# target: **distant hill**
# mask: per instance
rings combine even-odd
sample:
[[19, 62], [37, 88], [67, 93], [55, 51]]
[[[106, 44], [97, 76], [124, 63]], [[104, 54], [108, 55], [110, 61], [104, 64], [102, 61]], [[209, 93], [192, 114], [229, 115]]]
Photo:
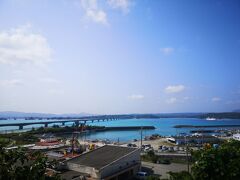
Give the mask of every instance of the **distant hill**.
[[[198, 118], [205, 119], [209, 117], [219, 119], [240, 119], [240, 112], [224, 112], [220, 113], [168, 113], [148, 114], [120, 114], [117, 116], [121, 119], [128, 119], [135, 118], [139, 119], [146, 118]], [[73, 118], [77, 118], [93, 116], [105, 117], [106, 116], [112, 116], [110, 115], [98, 115], [85, 113], [73, 114], [61, 114], [41, 113], [30, 113], [20, 112], [10, 111], [6, 111], [4, 112], [0, 112], [0, 119], [13, 118], [25, 118], [29, 119], [36, 118], [48, 118], [52, 119]]]
[[61, 117], [71, 117], [76, 118], [74, 117], [79, 117], [94, 116], [94, 114], [83, 113], [75, 114], [58, 114], [42, 113], [28, 113], [24, 112], [8, 111], [3, 111], [5, 112], [0, 112], [0, 118], [22, 118], [39, 117], [44, 118]]
[[233, 112], [240, 112], [240, 109], [236, 109], [238, 110], [234, 110]]

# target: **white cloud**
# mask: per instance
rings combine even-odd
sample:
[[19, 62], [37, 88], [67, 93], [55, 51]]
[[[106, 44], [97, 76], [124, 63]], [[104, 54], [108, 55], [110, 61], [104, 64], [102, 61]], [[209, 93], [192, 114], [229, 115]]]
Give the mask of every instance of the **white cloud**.
[[127, 97], [130, 99], [135, 100], [139, 100], [144, 99], [144, 95], [138, 94], [133, 94]]
[[185, 101], [186, 101], [192, 98], [189, 97], [187, 96], [182, 99]]
[[177, 93], [181, 92], [185, 90], [185, 86], [183, 85], [171, 85], [165, 88], [165, 90], [166, 93]]
[[164, 55], [168, 55], [172, 54], [175, 50], [175, 49], [170, 47], [166, 47], [164, 48], [160, 48], [160, 50]]
[[42, 35], [41, 34], [32, 32], [31, 27], [31, 25], [27, 25], [5, 31], [0, 31], [0, 63], [9, 64], [13, 65], [16, 64], [24, 62], [24, 63], [45, 64], [51, 61], [51, 50], [48, 43], [46, 38]]
[[0, 81], [0, 85], [3, 87], [11, 87], [22, 86], [24, 84], [22, 80], [18, 79], [13, 79], [9, 80], [4, 80]]
[[171, 98], [166, 100], [166, 103], [171, 104], [173, 104], [177, 102], [177, 98], [173, 97]]
[[214, 97], [210, 100], [213, 102], [217, 102], [221, 101], [221, 98], [217, 97]]
[[81, 6], [84, 11], [86, 19], [90, 20], [96, 23], [107, 25], [108, 25], [107, 15], [106, 12], [99, 8], [97, 0], [81, 0]]
[[107, 1], [109, 5], [109, 6], [113, 8], [114, 9], [119, 9], [124, 13], [126, 14], [131, 10], [129, 9], [131, 4], [130, 1], [131, 0], [109, 0]]
[[63, 95], [64, 94], [64, 90], [60, 89], [49, 89], [48, 92], [49, 94], [56, 95]]
[[54, 84], [58, 84], [61, 82], [59, 80], [52, 78], [41, 78], [40, 81], [46, 83]]

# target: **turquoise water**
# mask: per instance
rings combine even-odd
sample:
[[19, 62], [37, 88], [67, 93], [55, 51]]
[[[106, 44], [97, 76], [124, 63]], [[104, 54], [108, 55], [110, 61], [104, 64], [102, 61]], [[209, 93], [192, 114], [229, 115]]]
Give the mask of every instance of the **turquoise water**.
[[[114, 126], [154, 126], [157, 128], [154, 130], [144, 130], [143, 132], [143, 136], [146, 136], [151, 135], [156, 133], [161, 135], [168, 136], [175, 135], [181, 133], [189, 133], [189, 131], [194, 129], [186, 128], [177, 129], [172, 126], [179, 125], [240, 125], [240, 120], [236, 120], [228, 119], [209, 121], [209, 120], [193, 118], [163, 118], [159, 119], [131, 119], [106, 122], [102, 122], [90, 123], [93, 125], [105, 126], [109, 127]], [[91, 134], [86, 136], [86, 139], [109, 139], [115, 141], [119, 140], [122, 141], [127, 141], [135, 139], [140, 139], [140, 131], [109, 131], [107, 132], [102, 132]], [[205, 131], [209, 128], [204, 128]]]
[[[172, 126], [179, 125], [240, 125], [240, 119], [238, 120], [227, 119], [221, 120], [215, 120], [211, 121], [203, 119], [189, 118], [162, 118], [160, 119], [130, 119], [111, 121], [88, 123], [89, 125], [108, 126], [106, 127], [117, 126], [154, 126], [157, 128], [154, 130], [143, 130], [143, 136], [146, 136], [157, 133], [161, 135], [167, 136], [174, 135], [185, 132], [188, 133], [191, 129], [176, 129]], [[108, 139], [114, 141], [120, 140], [121, 141], [129, 141], [135, 139], [140, 139], [140, 130], [134, 131], [114, 131], [100, 132], [88, 134], [81, 137], [81, 138], [92, 139]], [[0, 121], [1, 124], [8, 123], [26, 122], [23, 118], [19, 120], [14, 120]], [[17, 127], [0, 127], [0, 131], [17, 129]], [[26, 129], [30, 129], [33, 127], [41, 127], [41, 125], [30, 125], [23, 128]], [[28, 122], [35, 121], [33, 122], [40, 121], [48, 121], [46, 120], [26, 120]], [[73, 123], [66, 123], [66, 125], [71, 126]], [[61, 125], [60, 123], [56, 123], [54, 124]], [[205, 130], [208, 128], [204, 128]]]

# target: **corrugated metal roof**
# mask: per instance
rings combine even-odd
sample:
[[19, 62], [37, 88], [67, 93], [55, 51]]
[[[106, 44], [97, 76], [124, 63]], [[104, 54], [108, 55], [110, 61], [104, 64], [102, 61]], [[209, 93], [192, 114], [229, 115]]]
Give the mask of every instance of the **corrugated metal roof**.
[[68, 162], [82, 165], [97, 168], [95, 169], [100, 169], [105, 166], [126, 155], [132, 152], [137, 150], [136, 148], [132, 148], [126, 147], [117, 146], [105, 145], [105, 146], [81, 155], [68, 161]]

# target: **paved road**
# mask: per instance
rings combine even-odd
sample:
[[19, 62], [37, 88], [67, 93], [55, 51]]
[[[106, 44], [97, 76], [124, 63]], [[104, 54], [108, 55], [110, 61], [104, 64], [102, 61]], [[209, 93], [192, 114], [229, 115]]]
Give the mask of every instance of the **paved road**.
[[166, 173], [170, 171], [174, 172], [187, 171], [187, 165], [185, 164], [172, 163], [168, 165], [162, 164], [156, 164], [148, 162], [143, 162], [142, 160], [142, 165], [143, 169], [147, 169], [152, 170], [154, 174], [161, 175], [161, 178], [167, 178], [170, 176]]

